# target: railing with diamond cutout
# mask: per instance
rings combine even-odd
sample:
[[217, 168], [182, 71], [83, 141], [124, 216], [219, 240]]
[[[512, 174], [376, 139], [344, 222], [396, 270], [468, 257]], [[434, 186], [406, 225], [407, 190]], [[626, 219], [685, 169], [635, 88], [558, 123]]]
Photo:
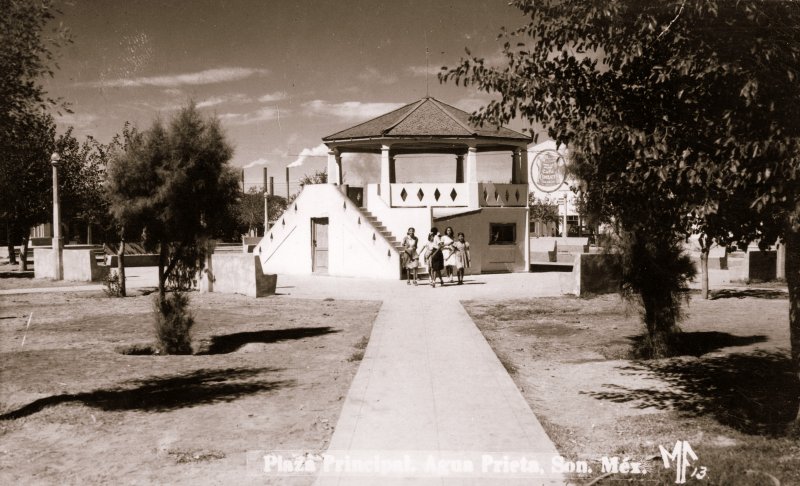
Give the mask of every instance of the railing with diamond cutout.
[[391, 207], [464, 207], [469, 206], [469, 198], [468, 184], [464, 183], [396, 183], [391, 185]]
[[481, 183], [478, 192], [480, 200], [480, 206], [485, 207], [523, 207], [527, 206], [528, 190], [527, 184], [508, 184], [490, 183]]

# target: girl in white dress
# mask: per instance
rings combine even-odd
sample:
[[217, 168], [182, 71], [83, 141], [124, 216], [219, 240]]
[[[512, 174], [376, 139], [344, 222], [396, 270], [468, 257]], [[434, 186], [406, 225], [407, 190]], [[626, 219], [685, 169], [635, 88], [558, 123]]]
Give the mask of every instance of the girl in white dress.
[[469, 243], [465, 241], [465, 235], [461, 231], [458, 235], [458, 239], [454, 242], [456, 266], [458, 281], [458, 285], [462, 285], [464, 277], [464, 269], [469, 267], [470, 265]]
[[455, 236], [452, 227], [447, 227], [441, 240], [443, 244], [442, 249], [445, 269], [450, 282], [453, 283], [453, 277], [456, 266], [456, 259], [455, 248], [453, 245], [455, 242]]
[[418, 285], [417, 279], [418, 279], [419, 256], [417, 251], [418, 239], [415, 235], [415, 229], [412, 227], [408, 229], [407, 234], [402, 243], [403, 247], [404, 264], [407, 274], [407, 285], [410, 285], [412, 281], [411, 279], [413, 273], [413, 285]]

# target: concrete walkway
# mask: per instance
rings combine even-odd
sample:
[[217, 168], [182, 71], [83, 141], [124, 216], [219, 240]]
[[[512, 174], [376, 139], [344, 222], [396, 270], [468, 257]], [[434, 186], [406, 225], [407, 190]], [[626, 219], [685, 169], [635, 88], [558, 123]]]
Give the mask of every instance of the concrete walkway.
[[[482, 335], [459, 302], [467, 299], [516, 298], [560, 295], [557, 274], [513, 274], [469, 277], [467, 285], [432, 289], [428, 286], [408, 287], [404, 283], [321, 277], [280, 277], [278, 292], [297, 297], [364, 299], [383, 300], [365, 355], [350, 389], [328, 450], [332, 458], [351, 461], [408, 461], [402, 471], [389, 471], [385, 476], [342, 474], [320, 474], [317, 485], [386, 484], [563, 484], [562, 476], [550, 473], [551, 459], [557, 452], [522, 395]], [[525, 475], [505, 472], [484, 471], [483, 467], [490, 460], [502, 462], [505, 455], [510, 460], [524, 458], [537, 461], [542, 471]], [[454, 468], [472, 464], [474, 471], [459, 474]]]

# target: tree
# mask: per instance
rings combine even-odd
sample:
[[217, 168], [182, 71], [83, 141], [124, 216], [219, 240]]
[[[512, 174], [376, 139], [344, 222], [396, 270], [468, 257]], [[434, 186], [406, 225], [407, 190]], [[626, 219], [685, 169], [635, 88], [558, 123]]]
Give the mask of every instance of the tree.
[[308, 184], [323, 184], [327, 183], [328, 179], [327, 169], [320, 169], [322, 170], [317, 170], [311, 174], [304, 174], [299, 180], [299, 184], [301, 188]]
[[27, 255], [28, 241], [31, 227], [50, 220], [52, 213], [52, 169], [50, 165], [50, 157], [54, 148], [55, 126], [50, 115], [40, 110], [37, 116], [30, 115], [26, 121], [28, 129], [25, 133], [10, 132], [3, 142], [8, 143], [0, 153], [0, 179], [2, 186], [0, 190], [0, 213], [10, 229], [9, 254], [14, 254], [13, 244], [21, 239], [22, 249], [20, 261], [20, 270], [27, 271]]
[[[516, 116], [541, 122], [556, 141], [571, 146], [577, 176], [586, 186], [587, 210], [602, 221], [614, 223], [628, 237], [627, 254], [635, 268], [654, 264], [674, 271], [651, 277], [662, 278], [671, 295], [647, 295], [653, 290], [628, 282], [644, 302], [645, 316], [663, 316], [656, 329], [676, 326], [676, 289], [690, 274], [677, 260], [676, 243], [698, 225], [712, 237], [724, 235], [743, 240], [758, 237], [763, 245], [783, 236], [787, 251], [786, 270], [791, 304], [790, 319], [792, 357], [800, 374], [800, 180], [800, 112], [793, 107], [800, 96], [798, 80], [800, 52], [800, 9], [796, 2], [691, 0], [586, 2], [578, 0], [513, 1], [529, 20], [526, 25], [504, 34], [504, 66], [495, 69], [473, 56], [439, 75], [442, 80], [451, 79], [502, 96], [476, 113], [476, 119], [504, 123]], [[731, 201], [744, 201], [733, 219]], [[671, 250], [657, 252], [659, 244]]]
[[81, 144], [72, 134], [72, 126], [66, 132], [58, 137], [55, 143], [55, 149], [60, 155], [59, 178], [62, 212], [62, 219], [66, 221], [80, 221], [87, 225], [87, 243], [91, 243], [92, 236], [91, 229], [93, 224], [99, 224], [105, 228], [111, 224], [108, 209], [108, 202], [104, 187], [105, 174], [112, 145], [102, 144], [90, 136]]
[[44, 89], [40, 82], [42, 77], [53, 76], [53, 68], [57, 66], [54, 61], [54, 51], [62, 45], [71, 42], [66, 29], [60, 25], [46, 35], [45, 31], [58, 12], [50, 0], [34, 2], [23, 0], [0, 0], [0, 10], [3, 14], [0, 18], [0, 96], [0, 133], [18, 132], [37, 121], [29, 118], [43, 109], [60, 104], [60, 100], [48, 98]]
[[[252, 234], [264, 233], [264, 191], [251, 188], [247, 193], [243, 194], [237, 208], [239, 221], [242, 226], [242, 229]], [[285, 210], [287, 206], [286, 198], [280, 196], [272, 195], [268, 197], [268, 205], [269, 221], [274, 222]]]
[[[229, 220], [235, 217], [233, 209], [238, 197], [238, 176], [228, 164], [233, 152], [216, 119], [203, 119], [191, 103], [176, 115], [166, 129], [159, 120], [145, 133], [131, 135], [124, 150], [113, 157], [109, 165], [108, 189], [112, 214], [126, 235], [135, 234], [140, 228], [145, 246], [158, 251], [158, 294], [156, 300], [156, 328], [161, 351], [167, 353], [190, 353], [191, 349], [188, 332], [191, 325], [191, 316], [185, 314], [186, 298], [181, 293], [195, 285], [197, 273], [204, 267], [208, 239]], [[168, 286], [175, 291], [170, 299], [165, 298]]]
[[533, 222], [539, 222], [545, 225], [554, 224], [558, 224], [560, 220], [560, 216], [558, 210], [558, 204], [551, 201], [549, 197], [541, 198], [536, 197], [532, 192], [529, 197], [530, 221]]
[[[47, 35], [45, 31], [57, 12], [50, 1], [32, 2], [21, 0], [0, 0], [0, 67], [0, 166], [0, 213], [7, 226], [9, 237], [9, 252], [13, 259], [13, 243], [25, 238], [24, 252], [27, 247], [27, 237], [30, 226], [43, 221], [45, 210], [42, 198], [47, 192], [46, 187], [50, 170], [46, 165], [51, 152], [54, 129], [52, 119], [43, 112], [47, 107], [59, 105], [66, 109], [61, 101], [48, 98], [41, 83], [42, 78], [53, 74], [55, 48], [69, 41], [66, 30], [59, 26]], [[27, 264], [23, 257], [21, 264], [24, 270]]]

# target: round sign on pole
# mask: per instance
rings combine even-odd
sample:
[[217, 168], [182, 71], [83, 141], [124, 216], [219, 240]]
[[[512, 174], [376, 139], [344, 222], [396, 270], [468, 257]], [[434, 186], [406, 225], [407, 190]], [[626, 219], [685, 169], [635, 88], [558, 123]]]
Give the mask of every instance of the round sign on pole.
[[545, 150], [537, 153], [530, 166], [530, 171], [531, 181], [536, 188], [541, 191], [547, 193], [551, 193], [557, 190], [564, 184], [566, 177], [566, 163], [562, 155], [555, 150]]

